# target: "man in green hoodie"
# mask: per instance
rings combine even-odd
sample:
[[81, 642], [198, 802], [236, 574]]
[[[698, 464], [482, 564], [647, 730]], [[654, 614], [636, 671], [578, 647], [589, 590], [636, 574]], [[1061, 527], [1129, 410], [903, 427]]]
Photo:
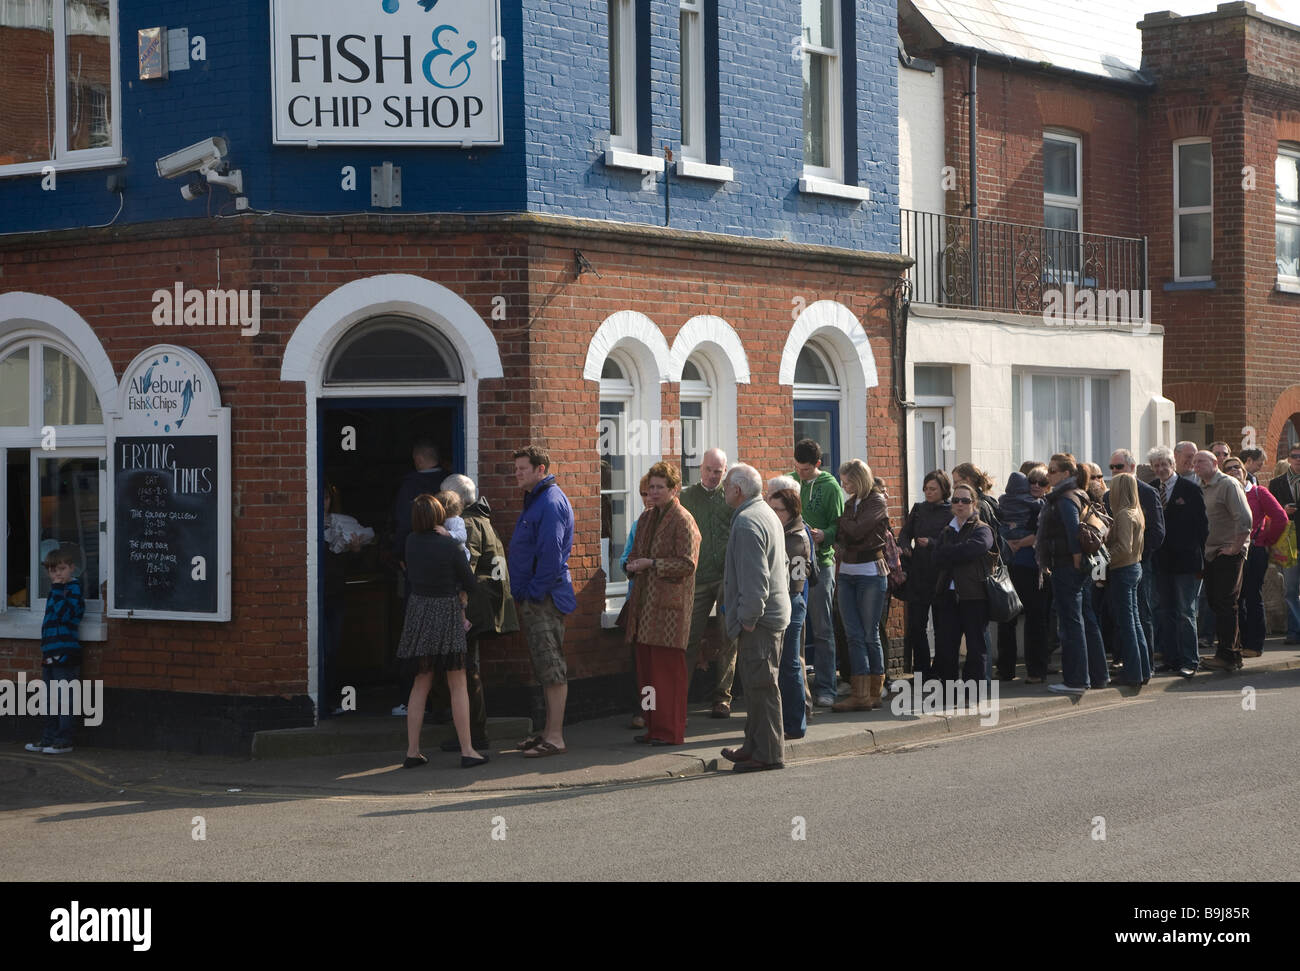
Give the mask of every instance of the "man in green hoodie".
[[[703, 636], [715, 603], [722, 605], [725, 557], [734, 510], [726, 501], [722, 481], [727, 468], [727, 457], [721, 449], [711, 448], [701, 458], [700, 481], [681, 492], [680, 503], [694, 518], [702, 539], [695, 576], [695, 588], [691, 627], [686, 658], [688, 683], [699, 662]], [[737, 650], [737, 641], [727, 636], [720, 623], [718, 635], [722, 643], [717, 659], [717, 676], [712, 697], [712, 718], [730, 718], [731, 690], [735, 674]]]
[[844, 495], [834, 474], [820, 469], [822, 454], [820, 445], [812, 439], [803, 439], [794, 446], [795, 473], [800, 483], [800, 496], [804, 521], [810, 528], [816, 545], [820, 576], [819, 583], [809, 589], [806, 643], [806, 657], [812, 660], [815, 670], [815, 679], [812, 691], [816, 707], [831, 707], [836, 699], [836, 649], [833, 610], [835, 556], [833, 547], [838, 521], [844, 509]]

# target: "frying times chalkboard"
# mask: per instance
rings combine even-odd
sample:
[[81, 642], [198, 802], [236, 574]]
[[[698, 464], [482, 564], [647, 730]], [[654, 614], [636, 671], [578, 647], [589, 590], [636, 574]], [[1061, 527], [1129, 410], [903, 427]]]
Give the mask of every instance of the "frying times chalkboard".
[[[217, 435], [118, 438], [113, 442], [111, 459], [115, 499], [115, 562], [112, 588], [114, 609], [216, 613], [221, 572], [219, 541], [219, 498], [224, 484], [219, 481], [219, 440]], [[195, 579], [194, 557], [203, 557], [203, 579]]]

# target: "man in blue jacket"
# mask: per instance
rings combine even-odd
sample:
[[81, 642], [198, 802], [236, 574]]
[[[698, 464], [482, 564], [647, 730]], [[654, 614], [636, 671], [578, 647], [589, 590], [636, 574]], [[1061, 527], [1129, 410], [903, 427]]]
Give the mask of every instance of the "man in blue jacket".
[[531, 445], [514, 452], [515, 475], [519, 487], [524, 490], [523, 506], [509, 543], [507, 559], [511, 590], [521, 625], [525, 632], [536, 677], [543, 687], [547, 709], [546, 728], [519, 743], [525, 757], [536, 758], [565, 753], [563, 725], [567, 693], [567, 668], [563, 651], [564, 617], [576, 610], [576, 599], [568, 565], [573, 543], [574, 521], [571, 505], [551, 474], [549, 455], [541, 447]]
[[[1137, 485], [1139, 502], [1145, 523], [1141, 564], [1142, 575], [1137, 590], [1139, 621], [1146, 637], [1147, 647], [1152, 670], [1156, 667], [1152, 653], [1154, 649], [1154, 556], [1164, 543], [1166, 530], [1163, 505], [1156, 490], [1139, 479]], [[1111, 477], [1123, 473], [1136, 475], [1136, 458], [1129, 449], [1121, 448], [1112, 453], [1108, 463]], [[1108, 491], [1104, 500], [1106, 511], [1110, 513], [1110, 500]]]
[[1186, 678], [1192, 678], [1199, 666], [1197, 635], [1198, 600], [1204, 568], [1204, 547], [1210, 530], [1202, 490], [1175, 472], [1174, 454], [1167, 446], [1158, 446], [1148, 452], [1147, 461], [1156, 477], [1152, 484], [1164, 508], [1165, 540], [1151, 563], [1155, 566], [1157, 601], [1156, 643], [1163, 662], [1156, 671], [1176, 671]]

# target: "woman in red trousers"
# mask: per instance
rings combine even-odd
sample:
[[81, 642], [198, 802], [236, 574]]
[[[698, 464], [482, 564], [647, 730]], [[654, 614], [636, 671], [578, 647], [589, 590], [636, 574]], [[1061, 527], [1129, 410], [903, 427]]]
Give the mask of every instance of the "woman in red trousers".
[[625, 571], [636, 578], [628, 595], [634, 598], [628, 615], [626, 641], [635, 647], [646, 732], [635, 741], [653, 745], [676, 745], [684, 742], [688, 683], [686, 652], [690, 632], [695, 576], [701, 538], [693, 517], [681, 505], [678, 498], [681, 480], [677, 467], [661, 461], [649, 469], [646, 494], [646, 508], [637, 523], [633, 550]]

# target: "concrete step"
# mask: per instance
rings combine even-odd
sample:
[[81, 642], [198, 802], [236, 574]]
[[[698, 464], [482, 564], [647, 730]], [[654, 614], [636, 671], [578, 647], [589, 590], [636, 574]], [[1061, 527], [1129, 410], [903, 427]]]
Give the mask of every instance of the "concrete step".
[[[254, 734], [252, 753], [253, 759], [283, 759], [382, 751], [405, 752], [407, 743], [406, 718], [396, 716], [379, 716], [345, 715], [326, 720], [314, 727], [261, 731]], [[488, 717], [487, 732], [493, 748], [510, 747], [532, 731], [531, 720], [525, 717]], [[443, 740], [455, 737], [453, 724], [435, 725], [426, 720], [421, 736], [421, 748], [427, 753], [437, 750]]]

